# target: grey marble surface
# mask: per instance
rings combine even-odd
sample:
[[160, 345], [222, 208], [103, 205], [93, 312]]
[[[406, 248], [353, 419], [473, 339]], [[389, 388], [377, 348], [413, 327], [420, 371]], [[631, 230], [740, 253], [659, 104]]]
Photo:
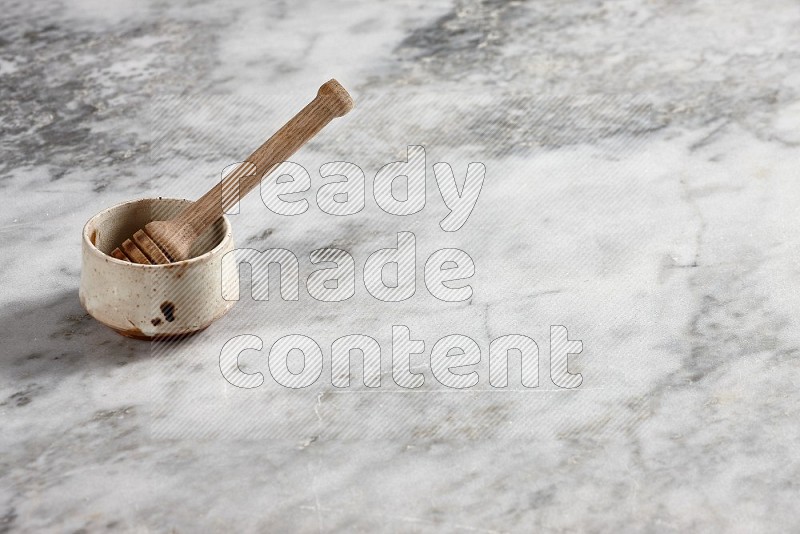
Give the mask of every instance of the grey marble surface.
[[[145, 532], [241, 531], [490, 532], [519, 531], [787, 531], [798, 527], [799, 340], [800, 211], [800, 5], [795, 1], [565, 1], [229, 2], [5, 1], [0, 19], [0, 274], [3, 286], [0, 321], [0, 532], [117, 530]], [[312, 270], [308, 252], [331, 244], [351, 252], [359, 272], [370, 252], [392, 245], [399, 230], [417, 234], [419, 262], [440, 247], [462, 247], [476, 262], [471, 301], [445, 304], [425, 292], [420, 272], [415, 297], [397, 304], [376, 301], [357, 277], [356, 296], [344, 303], [318, 303], [301, 284], [299, 301], [242, 302], [211, 328], [180, 343], [163, 344], [124, 339], [86, 316], [78, 301], [81, 227], [92, 214], [121, 201], [146, 196], [197, 197], [297, 109], [331, 76], [352, 90], [359, 108], [328, 129], [293, 158], [310, 170], [315, 192], [321, 163], [347, 159], [364, 169], [368, 185], [381, 165], [405, 157], [407, 144], [427, 149], [428, 203], [420, 213], [400, 219], [380, 211], [369, 193], [363, 213], [337, 219], [320, 211], [309, 191], [310, 210], [296, 217], [278, 217], [250, 196], [232, 219], [239, 246], [288, 248], [298, 255], [303, 280]], [[267, 349], [281, 336], [303, 333], [319, 343], [326, 358], [321, 379], [305, 391], [290, 390], [269, 382], [254, 390], [235, 389], [219, 374], [220, 351], [227, 340], [242, 333], [260, 336], [266, 349], [241, 355], [242, 368], [266, 372]], [[535, 338], [542, 352], [539, 388], [490, 388], [486, 355], [490, 340], [513, 332]], [[437, 161], [447, 161], [461, 177], [472, 160], [486, 163], [486, 182], [474, 212], [462, 230], [445, 234], [437, 225], [446, 213], [430, 168]], [[471, 336], [482, 350], [479, 386], [458, 392], [436, 384], [426, 359], [438, 338], [455, 333]], [[364, 388], [357, 365], [347, 390], [330, 385], [331, 341], [353, 332], [373, 336], [384, 350], [381, 389]], [[423, 388], [407, 391], [391, 381], [391, 325], [407, 325], [426, 351], [414, 364], [425, 377]], [[549, 326], [564, 324], [584, 348], [569, 364], [584, 380], [577, 389], [560, 389], [549, 378]]]

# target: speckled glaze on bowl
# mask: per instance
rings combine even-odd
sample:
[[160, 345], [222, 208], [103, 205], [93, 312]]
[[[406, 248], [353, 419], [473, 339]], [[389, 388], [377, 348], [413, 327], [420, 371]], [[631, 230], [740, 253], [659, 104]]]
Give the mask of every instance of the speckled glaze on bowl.
[[[190, 259], [166, 265], [142, 265], [119, 260], [108, 255], [119, 244], [150, 221], [170, 219], [192, 201], [159, 198], [129, 201], [104, 210], [90, 219], [83, 228], [81, 277], [79, 295], [82, 306], [95, 319], [125, 336], [143, 339], [149, 339], [187, 335], [204, 329], [231, 309], [235, 302], [223, 299], [223, 283], [227, 294], [237, 293], [230, 285], [239, 283], [234, 276], [223, 277], [223, 273], [234, 273], [236, 268], [223, 270], [223, 257], [234, 248], [230, 222], [224, 217], [217, 221], [194, 245]], [[233, 254], [226, 256], [225, 261], [234, 262]]]

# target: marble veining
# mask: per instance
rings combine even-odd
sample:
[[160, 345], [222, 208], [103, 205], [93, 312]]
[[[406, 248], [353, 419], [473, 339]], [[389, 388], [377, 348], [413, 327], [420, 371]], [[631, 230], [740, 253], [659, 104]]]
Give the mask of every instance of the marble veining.
[[[523, 532], [532, 531], [784, 531], [798, 524], [798, 362], [800, 175], [800, 7], [794, 0], [729, 2], [452, 0], [382, 3], [249, 1], [120, 2], [5, 1], [0, 24], [0, 273], [3, 283], [0, 311], [0, 532], [117, 530], [147, 532], [240, 531]], [[356, 295], [346, 303], [318, 303], [301, 287], [297, 302], [244, 300], [212, 328], [178, 343], [150, 343], [122, 338], [86, 316], [78, 301], [81, 227], [90, 216], [119, 201], [148, 196], [195, 198], [217, 181], [223, 167], [241, 159], [333, 76], [353, 91], [359, 106], [296, 155], [313, 177], [306, 214], [276, 217], [255, 196], [244, 199], [232, 225], [239, 247], [291, 249], [299, 257], [301, 281], [313, 271], [308, 253], [325, 246], [343, 247], [356, 259]], [[395, 244], [398, 231], [415, 232], [420, 262], [441, 247], [463, 248], [476, 262], [472, 300], [445, 304], [427, 293], [419, 271], [415, 297], [400, 303], [380, 303], [366, 292], [360, 277], [369, 253]], [[265, 372], [268, 348], [284, 334], [304, 334], [319, 342], [326, 360], [320, 380], [305, 391], [288, 390], [270, 382], [255, 390], [238, 390], [222, 379], [218, 360], [225, 341], [244, 333], [261, 337], [265, 351], [242, 353], [243, 370]], [[482, 349], [478, 387], [458, 392], [436, 385], [424, 356], [412, 364], [426, 376], [420, 390], [405, 390], [391, 382], [391, 326], [402, 324], [425, 343], [426, 356], [439, 338], [455, 332], [471, 336]], [[370, 182], [382, 164], [402, 159], [411, 143], [426, 146], [427, 204], [416, 215], [400, 218], [382, 212], [371, 197]], [[542, 352], [539, 388], [492, 389], [488, 382], [488, 342], [510, 332], [535, 338]], [[430, 167], [444, 160], [462, 177], [470, 161], [484, 162], [487, 182], [464, 229], [447, 234], [437, 226], [446, 213]], [[360, 165], [367, 178], [366, 206], [362, 213], [338, 218], [323, 213], [315, 203], [322, 163], [345, 160]], [[347, 390], [332, 387], [329, 358], [332, 341], [353, 332], [373, 336], [384, 350], [379, 390], [365, 387], [356, 363]], [[576, 390], [559, 389], [549, 379], [549, 327], [562, 324], [584, 345], [569, 367], [584, 377]]]

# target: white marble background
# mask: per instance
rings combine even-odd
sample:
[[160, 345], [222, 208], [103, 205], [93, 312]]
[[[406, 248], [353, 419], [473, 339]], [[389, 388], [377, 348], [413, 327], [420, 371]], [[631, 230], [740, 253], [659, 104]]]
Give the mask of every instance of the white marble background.
[[[0, 321], [0, 532], [116, 530], [146, 532], [240, 531], [491, 532], [521, 531], [786, 531], [798, 524], [798, 361], [800, 150], [800, 7], [796, 1], [487, 1], [363, 3], [352, 2], [47, 2], [4, 1], [0, 26], [0, 274], [3, 286]], [[167, 346], [121, 338], [86, 316], [77, 301], [81, 225], [97, 211], [127, 199], [157, 195], [195, 198], [216, 181], [220, 169], [257, 145], [332, 76], [352, 90], [359, 108], [327, 130], [294, 158], [313, 173], [324, 162], [347, 159], [363, 167], [369, 181], [380, 165], [404, 157], [406, 144], [426, 145], [429, 164], [447, 160], [462, 177], [468, 161], [484, 161], [488, 175], [477, 208], [462, 231], [448, 236], [436, 226], [445, 212], [429, 171], [428, 203], [424, 211], [400, 221], [380, 211], [368, 193], [364, 214], [338, 219], [322, 214], [312, 200], [309, 213], [290, 219], [273, 216], [253, 196], [233, 220], [239, 246], [290, 248], [299, 255], [303, 278], [311, 271], [307, 252], [333, 243], [352, 252], [360, 269], [370, 251], [390, 245], [397, 230], [415, 231], [420, 259], [444, 245], [469, 251], [477, 266], [471, 303], [441, 304], [423, 290], [403, 304], [382, 304], [369, 297], [360, 282], [348, 303], [320, 305], [301, 290], [299, 302], [240, 303], [228, 316], [195, 338]], [[330, 386], [330, 367], [309, 391], [289, 391], [270, 383], [254, 391], [236, 390], [219, 376], [219, 352], [226, 339], [244, 333], [259, 335], [267, 347], [282, 335], [301, 332], [319, 341], [327, 358], [333, 338], [352, 333], [372, 334], [384, 346], [384, 387], [378, 393], [359, 386], [358, 371], [346, 393]], [[388, 353], [391, 324], [405, 324], [427, 347], [450, 332], [471, 335], [484, 350], [479, 387], [462, 392], [443, 391], [420, 360], [427, 384], [413, 393], [392, 385]], [[489, 391], [485, 362], [489, 340], [506, 333], [529, 334], [542, 347], [541, 386], [535, 390]], [[570, 364], [585, 380], [577, 390], [559, 390], [549, 381], [546, 357], [550, 324], [564, 324], [585, 348]], [[248, 353], [244, 366], [265, 371], [265, 354]], [[165, 110], [181, 118], [165, 125]]]

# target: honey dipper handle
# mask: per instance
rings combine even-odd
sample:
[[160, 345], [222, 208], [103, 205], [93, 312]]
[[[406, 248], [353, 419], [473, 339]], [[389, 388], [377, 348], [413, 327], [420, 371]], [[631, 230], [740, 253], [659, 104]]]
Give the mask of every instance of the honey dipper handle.
[[316, 97], [271, 137], [251, 154], [248, 158], [218, 184], [210, 190], [176, 217], [175, 221], [181, 223], [184, 238], [192, 239], [198, 237], [209, 226], [222, 216], [223, 212], [232, 206], [260, 183], [261, 179], [277, 165], [286, 160], [335, 118], [343, 116], [354, 107], [353, 100], [347, 92], [337, 81], [332, 79], [321, 86]]

